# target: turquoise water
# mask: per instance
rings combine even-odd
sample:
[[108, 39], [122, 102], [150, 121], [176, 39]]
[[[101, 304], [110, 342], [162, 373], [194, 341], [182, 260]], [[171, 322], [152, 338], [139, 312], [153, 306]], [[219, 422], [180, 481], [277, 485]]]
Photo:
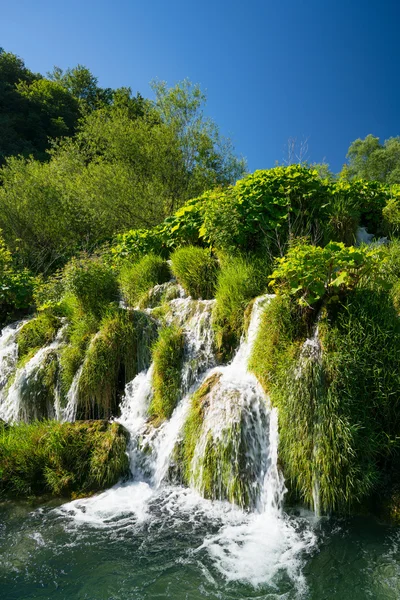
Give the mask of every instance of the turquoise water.
[[[269, 523], [262, 524], [243, 515], [231, 517], [230, 508], [220, 502], [215, 505], [193, 498], [189, 492], [167, 492], [148, 498], [145, 486], [135, 490], [133, 501], [131, 488], [118, 490], [119, 499], [117, 508], [114, 494], [102, 496], [101, 505], [92, 500], [57, 506], [49, 504], [35, 509], [23, 504], [0, 504], [0, 596], [2, 600], [60, 599], [79, 600], [143, 600], [165, 598], [192, 600], [203, 598], [226, 600], [262, 599], [359, 600], [363, 599], [388, 600], [400, 599], [400, 530], [380, 523], [370, 518], [334, 519], [323, 518], [318, 521], [309, 515], [285, 517], [295, 535], [293, 542], [296, 548], [287, 548], [277, 561], [272, 546], [281, 542], [276, 531], [268, 532]], [[251, 520], [251, 534], [247, 529]]]

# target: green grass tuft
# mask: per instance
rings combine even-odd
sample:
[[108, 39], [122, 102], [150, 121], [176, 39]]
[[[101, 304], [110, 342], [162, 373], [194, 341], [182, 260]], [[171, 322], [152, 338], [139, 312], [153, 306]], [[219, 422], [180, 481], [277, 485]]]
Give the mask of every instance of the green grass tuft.
[[186, 246], [176, 250], [171, 256], [172, 272], [188, 294], [195, 299], [209, 299], [214, 298], [218, 273], [218, 262], [208, 249], [192, 246]]
[[55, 338], [58, 330], [61, 324], [60, 320], [50, 312], [46, 311], [40, 313], [33, 319], [25, 324], [20, 331], [17, 338], [18, 344], [18, 354], [19, 362], [22, 363], [27, 356], [31, 355], [42, 347], [51, 343]]
[[161, 330], [159, 337], [152, 350], [152, 358], [154, 363], [153, 382], [153, 397], [151, 403], [149, 413], [157, 424], [170, 417], [179, 399], [181, 384], [181, 373], [184, 348], [184, 338], [182, 330], [176, 326], [172, 325]]
[[112, 486], [122, 477], [126, 476], [129, 470], [126, 452], [127, 435], [124, 429], [117, 423], [110, 424], [103, 421], [67, 423], [62, 424], [55, 421], [43, 421], [29, 424], [20, 424], [13, 426], [5, 426], [0, 423], [0, 497], [26, 497], [50, 494], [57, 496], [81, 496]]
[[149, 290], [156, 285], [167, 282], [171, 277], [167, 261], [154, 254], [148, 254], [135, 263], [127, 263], [121, 268], [120, 277], [120, 285], [123, 296], [128, 305], [133, 307], [138, 305], [141, 306], [145, 303]]

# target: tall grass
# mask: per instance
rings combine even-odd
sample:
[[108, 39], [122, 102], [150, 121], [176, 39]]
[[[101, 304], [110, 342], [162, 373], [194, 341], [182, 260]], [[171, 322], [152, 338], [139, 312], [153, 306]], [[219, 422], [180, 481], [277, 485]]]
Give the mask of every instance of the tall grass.
[[49, 311], [45, 311], [40, 313], [33, 319], [25, 324], [20, 331], [17, 338], [18, 346], [18, 356], [20, 364], [29, 355], [33, 354], [37, 350], [42, 347], [51, 343], [54, 339], [61, 324], [60, 320]]
[[208, 249], [192, 246], [186, 246], [175, 250], [171, 257], [171, 264], [172, 272], [188, 294], [195, 299], [210, 299], [214, 297], [218, 273], [218, 262]]
[[153, 395], [150, 407], [150, 414], [156, 423], [160, 422], [170, 417], [179, 399], [181, 384], [181, 373], [184, 348], [184, 338], [182, 330], [178, 327], [171, 325], [161, 330], [159, 337], [152, 350], [152, 357], [154, 366], [153, 377]]
[[115, 423], [110, 424], [101, 421], [91, 422], [61, 423], [54, 421], [42, 421], [29, 424], [21, 424], [8, 427], [0, 424], [0, 496], [13, 497], [26, 497], [47, 494], [67, 496], [79, 496], [111, 486], [128, 473], [128, 460], [126, 454], [126, 433], [120, 425]]
[[377, 493], [380, 484], [392, 469], [392, 454], [400, 428], [400, 323], [390, 297], [381, 291], [360, 289], [348, 295], [344, 303], [328, 306], [322, 311], [319, 323], [320, 355], [308, 354], [303, 346], [307, 334], [288, 301], [278, 297], [266, 308], [249, 365], [270, 395], [272, 403], [279, 408], [280, 440], [280, 460], [290, 488], [297, 498], [312, 506], [314, 484], [319, 484], [321, 510], [347, 511]]
[[121, 269], [119, 277], [121, 290], [124, 298], [128, 305], [133, 307], [137, 305], [141, 306], [145, 304], [148, 292], [153, 287], [158, 284], [162, 284], [170, 279], [170, 273], [168, 263], [160, 257], [154, 254], [148, 254], [135, 263], [126, 263]]
[[213, 316], [213, 326], [215, 331], [217, 348], [223, 360], [227, 360], [232, 354], [238, 343], [243, 332], [245, 323], [244, 314], [246, 307], [252, 299], [266, 290], [268, 280], [269, 270], [266, 262], [256, 258], [251, 260], [243, 256], [225, 257], [218, 278], [216, 293], [216, 304]]

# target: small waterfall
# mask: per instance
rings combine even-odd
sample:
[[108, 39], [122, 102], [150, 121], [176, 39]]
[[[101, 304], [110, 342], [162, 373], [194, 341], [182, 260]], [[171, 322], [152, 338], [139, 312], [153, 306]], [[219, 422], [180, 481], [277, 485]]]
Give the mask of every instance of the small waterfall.
[[[56, 415], [56, 409], [57, 401], [55, 393], [53, 398], [40, 398], [35, 387], [40, 387], [40, 374], [46, 360], [61, 346], [65, 329], [65, 324], [59, 330], [54, 341], [50, 344], [38, 350], [34, 356], [22, 367], [17, 369], [14, 380], [8, 390], [1, 399], [0, 410], [0, 418], [7, 422], [11, 423], [21, 421], [29, 422], [29, 421], [42, 418], [46, 416], [53, 419]], [[57, 386], [55, 382], [55, 391]]]
[[15, 370], [18, 358], [18, 350], [17, 337], [19, 332], [27, 321], [21, 321], [5, 327], [1, 332], [0, 339], [0, 408], [3, 400], [3, 391], [10, 377]]
[[57, 394], [56, 403], [56, 417], [58, 421], [65, 422], [73, 422], [76, 420], [76, 416], [78, 404], [78, 392], [79, 382], [83, 367], [83, 365], [81, 365], [76, 373], [74, 377], [71, 385], [66, 397], [66, 404], [65, 408], [61, 408], [59, 400], [60, 394], [57, 386], [56, 390]]

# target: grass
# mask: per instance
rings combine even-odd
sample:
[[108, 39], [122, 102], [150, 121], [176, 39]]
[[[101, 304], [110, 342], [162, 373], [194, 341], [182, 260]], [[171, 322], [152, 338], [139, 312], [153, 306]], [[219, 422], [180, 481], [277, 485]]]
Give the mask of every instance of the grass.
[[78, 418], [107, 418], [118, 413], [118, 405], [125, 386], [138, 372], [149, 366], [151, 358], [150, 353], [150, 348], [157, 335], [157, 327], [153, 320], [145, 314], [135, 311], [115, 310], [103, 319], [99, 331], [93, 336], [85, 354], [82, 371], [78, 387]]
[[209, 249], [192, 246], [186, 246], [175, 250], [171, 257], [171, 269], [178, 281], [184, 288], [187, 293], [194, 299], [209, 299], [214, 298], [219, 267], [217, 260], [211, 253]]
[[177, 326], [168, 326], [161, 330], [159, 337], [152, 349], [152, 357], [154, 365], [153, 378], [153, 395], [149, 411], [151, 416], [155, 423], [161, 423], [164, 419], [169, 419], [179, 399], [181, 384], [181, 373], [184, 350], [184, 338], [182, 330]]
[[170, 279], [170, 273], [167, 261], [154, 254], [148, 254], [135, 263], [127, 263], [121, 269], [119, 278], [121, 290], [124, 298], [128, 305], [134, 307], [138, 305], [141, 306], [145, 304], [149, 290], [158, 284], [164, 283]]
[[319, 358], [302, 350], [302, 345], [308, 333], [288, 300], [278, 297], [269, 304], [265, 310], [249, 366], [270, 395], [272, 403], [279, 408], [280, 444], [279, 455], [286, 479], [293, 496], [311, 506], [313, 486], [318, 480], [320, 491], [320, 504], [323, 511], [347, 512], [377, 493], [383, 477], [396, 470], [393, 453], [400, 428], [400, 374], [398, 368], [400, 357], [400, 323], [388, 293], [367, 289], [360, 289], [349, 294], [344, 303], [328, 305], [321, 313], [319, 324], [319, 336], [322, 352]]
[[126, 453], [127, 438], [125, 430], [117, 423], [110, 424], [103, 421], [67, 423], [62, 424], [55, 421], [42, 421], [29, 424], [20, 424], [8, 427], [0, 424], [0, 497], [18, 497], [23, 498], [47, 494], [73, 497], [85, 495], [112, 486], [122, 477], [128, 474], [128, 461]]
[[245, 321], [244, 314], [247, 306], [252, 299], [266, 290], [269, 272], [266, 263], [258, 259], [251, 260], [245, 257], [235, 256], [224, 259], [218, 278], [216, 293], [216, 304], [213, 316], [213, 326], [215, 331], [217, 347], [221, 360], [226, 361], [231, 357], [239, 342], [244, 329]]

